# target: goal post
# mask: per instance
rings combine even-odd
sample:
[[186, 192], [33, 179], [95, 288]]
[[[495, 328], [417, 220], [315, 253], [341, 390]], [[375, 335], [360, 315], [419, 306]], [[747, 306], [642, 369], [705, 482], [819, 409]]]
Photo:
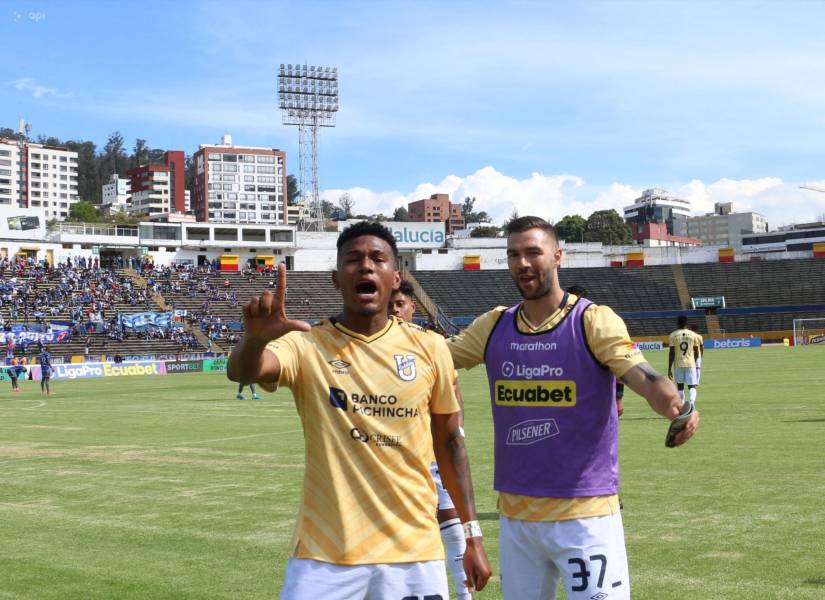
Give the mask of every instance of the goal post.
[[793, 340], [794, 346], [799, 346], [813, 344], [821, 344], [825, 347], [825, 317], [819, 318], [795, 318], [793, 321]]

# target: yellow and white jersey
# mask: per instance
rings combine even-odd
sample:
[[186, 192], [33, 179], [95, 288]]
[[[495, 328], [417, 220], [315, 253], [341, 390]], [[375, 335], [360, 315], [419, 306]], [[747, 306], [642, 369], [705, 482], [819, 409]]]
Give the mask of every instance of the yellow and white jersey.
[[672, 332], [669, 336], [669, 346], [674, 349], [675, 356], [673, 366], [675, 368], [696, 368], [695, 351], [699, 346], [699, 340], [697, 335], [693, 332], [687, 329], [679, 329]]
[[431, 413], [449, 414], [460, 411], [453, 389], [454, 367], [443, 337], [391, 316], [385, 328], [369, 337], [353, 332], [334, 320], [322, 321], [307, 332], [293, 332], [267, 345], [282, 364], [279, 384], [291, 388], [304, 431], [306, 464], [302, 499], [292, 547], [292, 556], [344, 565], [413, 562], [444, 559], [436, 516], [436, 492], [429, 468], [432, 456]]
[[699, 349], [699, 353], [700, 359], [703, 357], [704, 351], [704, 340], [703, 336], [696, 332], [693, 332], [697, 339], [697, 341]]

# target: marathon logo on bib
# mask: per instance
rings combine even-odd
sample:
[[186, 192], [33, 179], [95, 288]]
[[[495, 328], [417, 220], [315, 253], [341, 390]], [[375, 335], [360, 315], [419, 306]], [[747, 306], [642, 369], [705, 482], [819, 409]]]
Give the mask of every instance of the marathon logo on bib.
[[535, 380], [531, 381], [517, 380], [496, 380], [495, 385], [495, 403], [500, 406], [571, 407], [576, 406], [576, 382], [571, 380]]
[[395, 361], [398, 375], [401, 380], [406, 381], [413, 381], [416, 377], [415, 355], [406, 355], [395, 354], [393, 357]]

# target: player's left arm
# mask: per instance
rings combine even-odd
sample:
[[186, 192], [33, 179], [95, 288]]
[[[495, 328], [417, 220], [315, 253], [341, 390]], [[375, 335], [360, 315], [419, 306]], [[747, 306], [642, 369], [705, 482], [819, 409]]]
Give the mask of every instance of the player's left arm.
[[431, 421], [434, 449], [440, 475], [443, 483], [453, 501], [462, 523], [468, 525], [469, 531], [465, 528], [466, 548], [464, 556], [464, 570], [467, 577], [466, 584], [470, 591], [478, 591], [484, 588], [491, 574], [491, 568], [483, 544], [477, 518], [471, 472], [461, 424], [461, 412], [448, 414], [433, 413]]
[[461, 429], [463, 436], [464, 434], [463, 428], [464, 426], [464, 406], [463, 397], [461, 393], [460, 388], [458, 384], [458, 378], [456, 373], [454, 373], [453, 379], [453, 387], [456, 399], [458, 403], [460, 408], [459, 413], [459, 426]]
[[[644, 397], [654, 411], [672, 421], [682, 414], [683, 403], [674, 384], [668, 379], [659, 374], [646, 361], [640, 351], [634, 348], [623, 320], [607, 306], [590, 306], [585, 313], [585, 332], [588, 343], [596, 358], [634, 392]], [[694, 434], [699, 421], [698, 411], [694, 411], [685, 429], [676, 437], [676, 445], [682, 444]]]
[[471, 590], [483, 590], [491, 573], [489, 561], [483, 547], [480, 528], [477, 519], [472, 479], [462, 426], [462, 410], [456, 398], [457, 385], [453, 363], [444, 341], [440, 340], [436, 343], [433, 359], [435, 376], [430, 403], [433, 447], [442, 481], [455, 505], [457, 513], [464, 524], [467, 545], [464, 557], [464, 568], [467, 578], [466, 585]]
[[[673, 382], [656, 372], [651, 365], [645, 362], [635, 366], [622, 376], [622, 381], [635, 392], [644, 397], [654, 411], [672, 421], [690, 410], [690, 404], [681, 400]], [[687, 442], [697, 431], [700, 419], [698, 411], [693, 410], [684, 427], [675, 437], [673, 446], [679, 446]]]

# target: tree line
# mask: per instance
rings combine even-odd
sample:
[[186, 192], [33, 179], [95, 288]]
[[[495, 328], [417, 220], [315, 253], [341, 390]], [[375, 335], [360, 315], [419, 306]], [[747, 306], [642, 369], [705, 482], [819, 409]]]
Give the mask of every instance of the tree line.
[[[92, 140], [64, 140], [54, 136], [39, 136], [29, 141], [35, 143], [64, 148], [78, 153], [78, 196], [80, 200], [99, 205], [102, 198], [102, 185], [107, 182], [113, 173], [125, 178], [128, 170], [145, 164], [162, 164], [165, 149], [151, 148], [145, 139], [137, 138], [131, 150], [127, 149], [125, 139], [120, 132], [114, 131], [108, 138], [103, 148], [99, 148]], [[187, 189], [190, 189], [194, 179], [194, 172], [190, 165], [191, 159], [187, 156]], [[0, 137], [19, 139], [20, 135], [8, 128], [1, 128]]]

